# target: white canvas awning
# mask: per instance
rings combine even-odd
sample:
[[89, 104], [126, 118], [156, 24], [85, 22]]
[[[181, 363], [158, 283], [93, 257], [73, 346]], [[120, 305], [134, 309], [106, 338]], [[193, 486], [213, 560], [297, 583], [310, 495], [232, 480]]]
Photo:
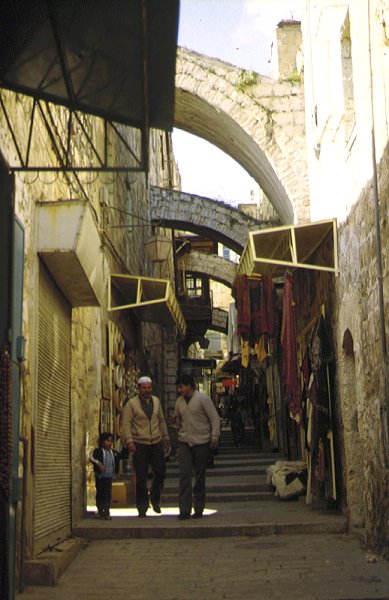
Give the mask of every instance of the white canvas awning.
[[140, 320], [164, 324], [168, 324], [175, 323], [180, 333], [185, 334], [186, 326], [185, 320], [169, 280], [140, 276], [120, 274], [112, 274], [110, 279], [109, 300], [109, 310], [114, 311], [130, 309], [138, 316]]
[[[284, 275], [286, 269], [303, 268], [338, 273], [337, 236], [337, 227], [336, 218], [302, 225], [289, 225], [249, 232], [249, 238], [241, 257], [236, 275], [253, 274], [269, 275], [273, 277], [279, 277]], [[318, 252], [318, 250], [325, 245], [325, 252]]]

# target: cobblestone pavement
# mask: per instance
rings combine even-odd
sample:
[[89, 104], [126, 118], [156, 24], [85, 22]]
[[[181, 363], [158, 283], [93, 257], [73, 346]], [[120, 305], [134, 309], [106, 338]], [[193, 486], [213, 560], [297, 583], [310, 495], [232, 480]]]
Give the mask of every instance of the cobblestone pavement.
[[191, 539], [130, 539], [93, 541], [80, 553], [54, 587], [26, 587], [24, 594], [17, 595], [17, 600], [165, 600], [249, 600], [253, 599], [306, 600], [344, 600], [389, 599], [389, 562], [366, 555], [355, 538], [342, 534], [313, 535], [301, 535]]

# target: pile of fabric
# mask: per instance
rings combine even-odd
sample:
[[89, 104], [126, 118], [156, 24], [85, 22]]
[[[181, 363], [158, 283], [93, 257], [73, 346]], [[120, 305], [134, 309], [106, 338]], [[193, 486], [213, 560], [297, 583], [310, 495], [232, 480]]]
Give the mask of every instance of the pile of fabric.
[[272, 486], [275, 490], [274, 494], [284, 500], [304, 494], [306, 490], [307, 476], [307, 464], [303, 461], [278, 461], [266, 469], [267, 477], [266, 481], [268, 485]]

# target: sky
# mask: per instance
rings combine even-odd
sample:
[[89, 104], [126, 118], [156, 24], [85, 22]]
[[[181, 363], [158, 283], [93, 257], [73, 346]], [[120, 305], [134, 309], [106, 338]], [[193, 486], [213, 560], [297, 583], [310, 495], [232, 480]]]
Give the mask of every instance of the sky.
[[[277, 24], [284, 19], [301, 19], [303, 0], [181, 0], [178, 45], [223, 60], [241, 68], [253, 70], [265, 76], [270, 76], [271, 46]], [[251, 190], [257, 190], [257, 184], [236, 162], [214, 146], [197, 137], [176, 129], [173, 133], [173, 147], [181, 175], [183, 191], [225, 201], [233, 205], [251, 201]]]

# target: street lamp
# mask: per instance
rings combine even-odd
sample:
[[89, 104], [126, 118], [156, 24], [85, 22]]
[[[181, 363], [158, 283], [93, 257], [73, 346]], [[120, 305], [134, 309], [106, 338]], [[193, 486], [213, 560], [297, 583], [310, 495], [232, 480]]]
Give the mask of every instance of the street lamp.
[[151, 262], [156, 263], [166, 262], [168, 258], [171, 251], [172, 243], [170, 239], [166, 236], [159, 233], [154, 233], [145, 243], [146, 251]]

